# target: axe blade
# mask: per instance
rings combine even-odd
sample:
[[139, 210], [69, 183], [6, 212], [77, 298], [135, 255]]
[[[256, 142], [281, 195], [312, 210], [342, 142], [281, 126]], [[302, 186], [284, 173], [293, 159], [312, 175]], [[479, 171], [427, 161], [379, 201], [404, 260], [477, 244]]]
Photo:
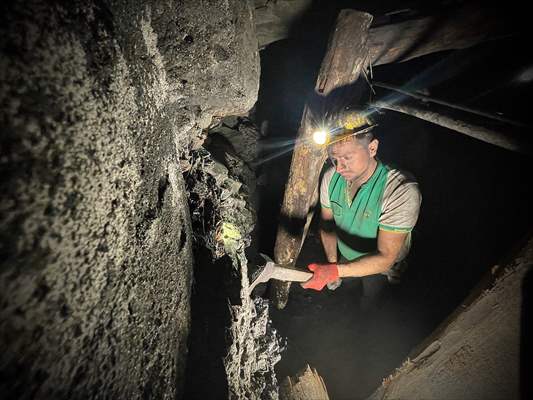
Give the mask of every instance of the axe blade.
[[275, 272], [275, 268], [276, 264], [271, 261], [267, 261], [267, 263], [257, 271], [249, 288], [250, 294], [256, 286], [261, 283], [264, 283], [270, 280], [273, 276]]
[[261, 253], [261, 256], [267, 261], [264, 267], [260, 268], [256, 273], [249, 288], [249, 293], [252, 293], [253, 290], [258, 284], [266, 282], [273, 278], [283, 281], [300, 282], [304, 282], [310, 279], [313, 275], [312, 273], [293, 268], [287, 268], [273, 262], [271, 258]]

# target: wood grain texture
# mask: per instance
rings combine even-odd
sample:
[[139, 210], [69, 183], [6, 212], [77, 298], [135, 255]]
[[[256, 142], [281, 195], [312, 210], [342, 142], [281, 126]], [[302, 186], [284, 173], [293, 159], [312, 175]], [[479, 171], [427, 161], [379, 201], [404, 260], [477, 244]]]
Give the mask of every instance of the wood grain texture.
[[329, 400], [327, 389], [322, 378], [315, 369], [307, 365], [304, 370], [299, 372], [296, 376], [285, 378], [280, 387], [280, 400]]
[[528, 137], [515, 133], [509, 130], [506, 134], [487, 127], [471, 123], [458, 118], [449, 116], [415, 105], [396, 104], [383, 102], [376, 102], [371, 105], [377, 108], [386, 109], [413, 116], [474, 138], [512, 151], [528, 154], [532, 153]]

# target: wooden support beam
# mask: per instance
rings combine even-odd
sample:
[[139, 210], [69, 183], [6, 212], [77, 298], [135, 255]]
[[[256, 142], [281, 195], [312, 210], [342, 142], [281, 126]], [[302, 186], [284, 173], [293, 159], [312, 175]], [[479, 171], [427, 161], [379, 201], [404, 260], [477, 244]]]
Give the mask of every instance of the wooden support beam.
[[[477, 1], [447, 8], [437, 15], [420, 17], [397, 23], [392, 23], [374, 27], [369, 30], [368, 42], [370, 57], [373, 66], [397, 62], [401, 62], [432, 53], [447, 50], [468, 48], [487, 41], [509, 36], [513, 34], [513, 26], [501, 14], [501, 10], [481, 2]], [[256, 12], [256, 20], [260, 49], [271, 43], [285, 38], [289, 35], [292, 19], [304, 10], [308, 3], [304, 0], [299, 0], [290, 13], [291, 18], [273, 18], [271, 9], [265, 13], [268, 8]], [[284, 5], [284, 9], [288, 1], [278, 3]], [[282, 10], [276, 10], [283, 15]]]
[[[312, 135], [315, 128], [313, 122], [309, 102], [304, 109], [302, 118], [293, 155], [284, 197], [274, 251], [274, 258], [277, 263], [284, 265], [294, 265], [306, 233], [306, 224], [309, 219], [309, 215], [314, 206], [312, 199], [318, 185], [319, 174], [326, 158], [325, 149], [315, 146], [312, 142]], [[338, 16], [334, 30], [331, 36], [327, 51], [322, 63], [315, 88], [316, 95], [325, 99], [335, 89], [350, 85], [357, 80], [368, 59], [367, 34], [373, 17], [369, 14], [351, 10], [343, 10]], [[270, 287], [270, 297], [275, 306], [280, 309], [284, 308], [288, 299], [290, 283], [273, 281]]]
[[474, 138], [509, 150], [525, 154], [531, 154], [531, 148], [526, 136], [511, 132], [504, 134], [495, 130], [454, 118], [414, 105], [398, 104], [378, 101], [371, 104], [372, 107], [383, 109], [387, 109], [409, 115], [464, 134]]
[[397, 86], [385, 83], [373, 81], [371, 86], [388, 89], [416, 99], [441, 105], [466, 112], [502, 122], [519, 127], [528, 127], [523, 123], [506, 118], [499, 115], [492, 114], [465, 106], [456, 104], [417, 93], [414, 93]]
[[372, 66], [405, 61], [432, 53], [447, 50], [468, 48], [483, 42], [508, 36], [513, 33], [509, 31], [509, 25], [494, 9], [478, 4], [469, 3], [459, 9], [451, 10], [445, 14], [405, 21], [400, 23], [381, 26], [370, 30], [368, 39]]

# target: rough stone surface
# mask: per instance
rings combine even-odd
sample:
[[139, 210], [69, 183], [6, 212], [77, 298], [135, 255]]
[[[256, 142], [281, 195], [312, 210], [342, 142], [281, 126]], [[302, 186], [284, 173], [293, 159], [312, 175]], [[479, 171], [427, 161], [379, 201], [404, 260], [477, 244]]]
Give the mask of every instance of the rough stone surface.
[[[533, 270], [533, 238], [528, 243], [505, 268], [503, 275], [496, 281], [493, 287], [483, 292], [474, 302], [455, 317], [416, 358], [407, 360], [396, 372], [384, 381], [382, 386], [368, 400], [387, 399], [520, 399], [521, 379], [526, 379], [526, 372], [521, 370], [521, 347], [526, 345], [525, 339], [529, 340], [530, 331], [526, 333], [530, 326], [525, 319], [531, 308], [524, 309], [526, 291], [531, 289], [531, 274]], [[529, 279], [528, 288], [524, 283]]]
[[[229, 224], [239, 228], [239, 235], [226, 240], [223, 234], [221, 238], [226, 252], [231, 260], [233, 268], [237, 271], [240, 282], [239, 301], [231, 305], [231, 323], [228, 330], [230, 341], [224, 363], [228, 384], [228, 399], [259, 399], [278, 400], [278, 385], [274, 368], [276, 363], [280, 361], [282, 349], [280, 339], [272, 325], [269, 315], [269, 302], [260, 298], [253, 299], [249, 290], [250, 280], [249, 266], [253, 269], [258, 266], [254, 263], [257, 259], [251, 255], [247, 258], [246, 249], [252, 244], [251, 235], [256, 220], [255, 210], [258, 203], [255, 195], [255, 171], [251, 165], [258, 155], [257, 141], [260, 133], [247, 119], [242, 119], [233, 132], [221, 128], [212, 138], [222, 137], [227, 141], [226, 146], [218, 145], [227, 149], [224, 153], [223, 162], [228, 168], [230, 175], [245, 183], [241, 196], [238, 192], [225, 197], [223, 189], [221, 197], [226, 199], [221, 203], [220, 212], [222, 225]], [[216, 147], [216, 141], [209, 146], [213, 152]], [[252, 246], [250, 253], [255, 253]], [[241, 140], [235, 139], [237, 134]], [[251, 264], [249, 258], [253, 258]]]
[[210, 130], [206, 146], [214, 157], [229, 167], [231, 175], [244, 184], [247, 188], [247, 193], [253, 208], [257, 209], [259, 200], [256, 195], [256, 162], [258, 158], [259, 150], [258, 143], [260, 135], [257, 129], [248, 118], [238, 118], [234, 127], [227, 126], [227, 123], [231, 123], [232, 119], [227, 118], [223, 120], [220, 125]]
[[[193, 152], [186, 178], [195, 236], [196, 252], [204, 255], [202, 265], [197, 265], [198, 276], [202, 277], [202, 270], [209, 272], [203, 275], [204, 282], [197, 282], [197, 289], [203, 300], [210, 295], [208, 291], [226, 292], [226, 300], [230, 309], [226, 321], [224, 315], [217, 315], [214, 303], [208, 306], [203, 317], [195, 314], [195, 325], [201, 324], [203, 330], [198, 330], [192, 339], [191, 358], [201, 366], [190, 366], [189, 374], [195, 371], [193, 379], [203, 382], [209, 380], [212, 387], [216, 387], [217, 370], [210, 365], [217, 362], [207, 352], [212, 353], [219, 349], [213, 349], [212, 341], [221, 319], [224, 320], [225, 340], [224, 377], [226, 393], [214, 393], [209, 389], [190, 389], [188, 395], [192, 398], [216, 399], [220, 398], [241, 399], [278, 399], [278, 387], [274, 367], [281, 357], [280, 339], [272, 325], [268, 311], [268, 301], [258, 298], [254, 300], [249, 292], [249, 266], [256, 268], [256, 257], [252, 232], [256, 221], [255, 172], [250, 164], [257, 156], [257, 141], [260, 135], [254, 125], [246, 118], [225, 118], [220, 125], [211, 130], [205, 146]], [[219, 276], [212, 287], [206, 288], [213, 275]], [[233, 281], [232, 286], [223, 283], [229, 280]], [[211, 337], [203, 337], [208, 329]], [[211, 254], [211, 260], [205, 254]]]
[[251, 10], [247, 2], [238, 0], [197, 2], [190, 0], [160, 2], [124, 1], [94, 1], [48, 2], [35, 0], [2, 4], [0, 16], [0, 113], [1, 139], [0, 172], [2, 176], [0, 211], [0, 391], [2, 399], [48, 398], [180, 398], [190, 317], [189, 297], [192, 276], [191, 225], [178, 157], [186, 158], [189, 150], [202, 141], [202, 129], [209, 125], [213, 116], [246, 112], [256, 100], [259, 66]]

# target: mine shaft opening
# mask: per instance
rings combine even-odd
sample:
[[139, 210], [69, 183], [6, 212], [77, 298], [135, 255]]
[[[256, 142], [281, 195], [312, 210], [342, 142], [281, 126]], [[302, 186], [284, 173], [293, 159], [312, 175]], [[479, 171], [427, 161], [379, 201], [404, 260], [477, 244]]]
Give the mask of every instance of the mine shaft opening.
[[[529, 156], [496, 147], [419, 119], [385, 110], [378, 115], [379, 160], [411, 172], [418, 181], [423, 199], [419, 220], [413, 233], [413, 245], [401, 284], [390, 287], [378, 313], [369, 315], [359, 311], [360, 288], [346, 284], [334, 291], [312, 292], [293, 284], [286, 308], [280, 311], [270, 306], [270, 317], [285, 346], [276, 368], [278, 383], [288, 376], [293, 376], [308, 364], [318, 370], [332, 399], [360, 399], [368, 397], [462, 302], [488, 271], [505, 257], [513, 247], [523, 239], [531, 225], [532, 213], [529, 205], [532, 199], [528, 181], [532, 168]], [[253, 237], [253, 253], [273, 254], [280, 209], [291, 160], [290, 143], [294, 141], [306, 99], [313, 86], [327, 39], [326, 29], [310, 30], [289, 39], [276, 42], [261, 50], [261, 81], [258, 102], [246, 120], [235, 117], [225, 128], [238, 130], [235, 122], [256, 127], [259, 150], [255, 172], [258, 182], [255, 197], [258, 221]], [[379, 66], [373, 69], [373, 80], [416, 89], [420, 93], [430, 93], [438, 98], [451, 99], [531, 124], [525, 101], [515, 102], [524, 97], [524, 86], [511, 82], [522, 66], [532, 60], [514, 57], [511, 49], [515, 39], [504, 39], [463, 50], [443, 51], [400, 63]], [[211, 357], [194, 360], [189, 377], [190, 394], [209, 398], [214, 387], [198, 389], [207, 376], [197, 375], [198, 370], [214, 372], [220, 379], [213, 384], [222, 392], [227, 389], [222, 363], [224, 326], [231, 318], [221, 304], [236, 288], [228, 289], [228, 277], [235, 276], [235, 271], [219, 269], [218, 276], [209, 275], [209, 284], [197, 298], [212, 316], [220, 344], [213, 345]], [[326, 262], [318, 232], [318, 219], [315, 215], [296, 265], [305, 267], [310, 262]], [[388, 92], [375, 87], [374, 98], [384, 97]], [[308, 46], [311, 39], [316, 39], [317, 46]]]

